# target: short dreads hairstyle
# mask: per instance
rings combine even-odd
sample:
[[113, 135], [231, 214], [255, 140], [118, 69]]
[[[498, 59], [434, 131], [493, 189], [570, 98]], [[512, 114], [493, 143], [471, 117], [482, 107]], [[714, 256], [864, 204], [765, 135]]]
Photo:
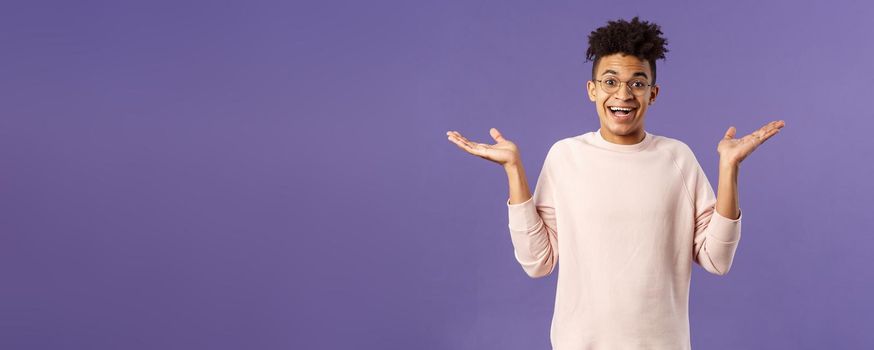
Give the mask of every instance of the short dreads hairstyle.
[[592, 31], [589, 36], [589, 47], [586, 53], [587, 61], [593, 60], [592, 73], [593, 80], [595, 79], [596, 69], [598, 63], [602, 57], [617, 53], [621, 53], [635, 56], [642, 60], [649, 62], [652, 72], [652, 85], [656, 80], [656, 59], [665, 59], [667, 40], [661, 36], [662, 32], [659, 25], [645, 21], [640, 21], [636, 15], [630, 22], [621, 19], [614, 21], [608, 21], [607, 25]]

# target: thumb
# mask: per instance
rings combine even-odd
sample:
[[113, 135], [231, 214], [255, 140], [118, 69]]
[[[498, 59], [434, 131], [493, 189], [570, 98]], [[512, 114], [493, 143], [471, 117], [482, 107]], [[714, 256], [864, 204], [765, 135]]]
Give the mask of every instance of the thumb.
[[490, 134], [491, 136], [494, 140], [499, 142], [504, 140], [504, 139], [501, 133], [495, 128], [491, 128], [490, 130]]
[[736, 131], [736, 127], [732, 126], [726, 131], [724, 138], [725, 139], [733, 139], [735, 135]]

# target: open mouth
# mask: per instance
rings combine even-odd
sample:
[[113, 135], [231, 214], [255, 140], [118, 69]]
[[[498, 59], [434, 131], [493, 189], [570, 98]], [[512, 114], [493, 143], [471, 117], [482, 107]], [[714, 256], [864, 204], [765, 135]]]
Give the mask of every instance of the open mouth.
[[608, 111], [613, 117], [615, 119], [619, 121], [626, 121], [632, 119], [637, 109], [638, 108], [632, 107], [622, 107], [612, 106], [608, 107]]

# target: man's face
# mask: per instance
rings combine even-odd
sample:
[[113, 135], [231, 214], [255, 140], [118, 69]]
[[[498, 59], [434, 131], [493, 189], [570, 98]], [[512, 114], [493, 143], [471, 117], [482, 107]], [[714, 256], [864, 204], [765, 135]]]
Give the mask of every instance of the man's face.
[[[634, 56], [618, 53], [602, 57], [598, 63], [595, 79], [602, 80], [612, 78], [615, 83], [622, 82], [618, 91], [609, 94], [604, 91], [598, 82], [591, 80], [587, 82], [588, 97], [595, 103], [601, 126], [602, 136], [609, 141], [622, 144], [633, 144], [642, 140], [644, 133], [644, 117], [648, 106], [654, 102], [658, 92], [658, 86], [647, 87], [641, 96], [636, 96], [627, 85], [628, 80], [643, 80], [647, 84], [651, 84], [653, 75], [649, 63]], [[611, 107], [619, 107], [632, 108], [631, 112], [625, 117], [621, 111], [617, 112], [611, 111]]]

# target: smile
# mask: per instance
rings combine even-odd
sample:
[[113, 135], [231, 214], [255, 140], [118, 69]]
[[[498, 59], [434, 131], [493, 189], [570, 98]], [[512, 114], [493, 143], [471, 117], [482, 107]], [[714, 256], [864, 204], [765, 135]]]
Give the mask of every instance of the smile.
[[616, 121], [626, 121], [631, 120], [637, 109], [638, 108], [632, 107], [624, 107], [612, 106], [607, 108], [613, 117]]

